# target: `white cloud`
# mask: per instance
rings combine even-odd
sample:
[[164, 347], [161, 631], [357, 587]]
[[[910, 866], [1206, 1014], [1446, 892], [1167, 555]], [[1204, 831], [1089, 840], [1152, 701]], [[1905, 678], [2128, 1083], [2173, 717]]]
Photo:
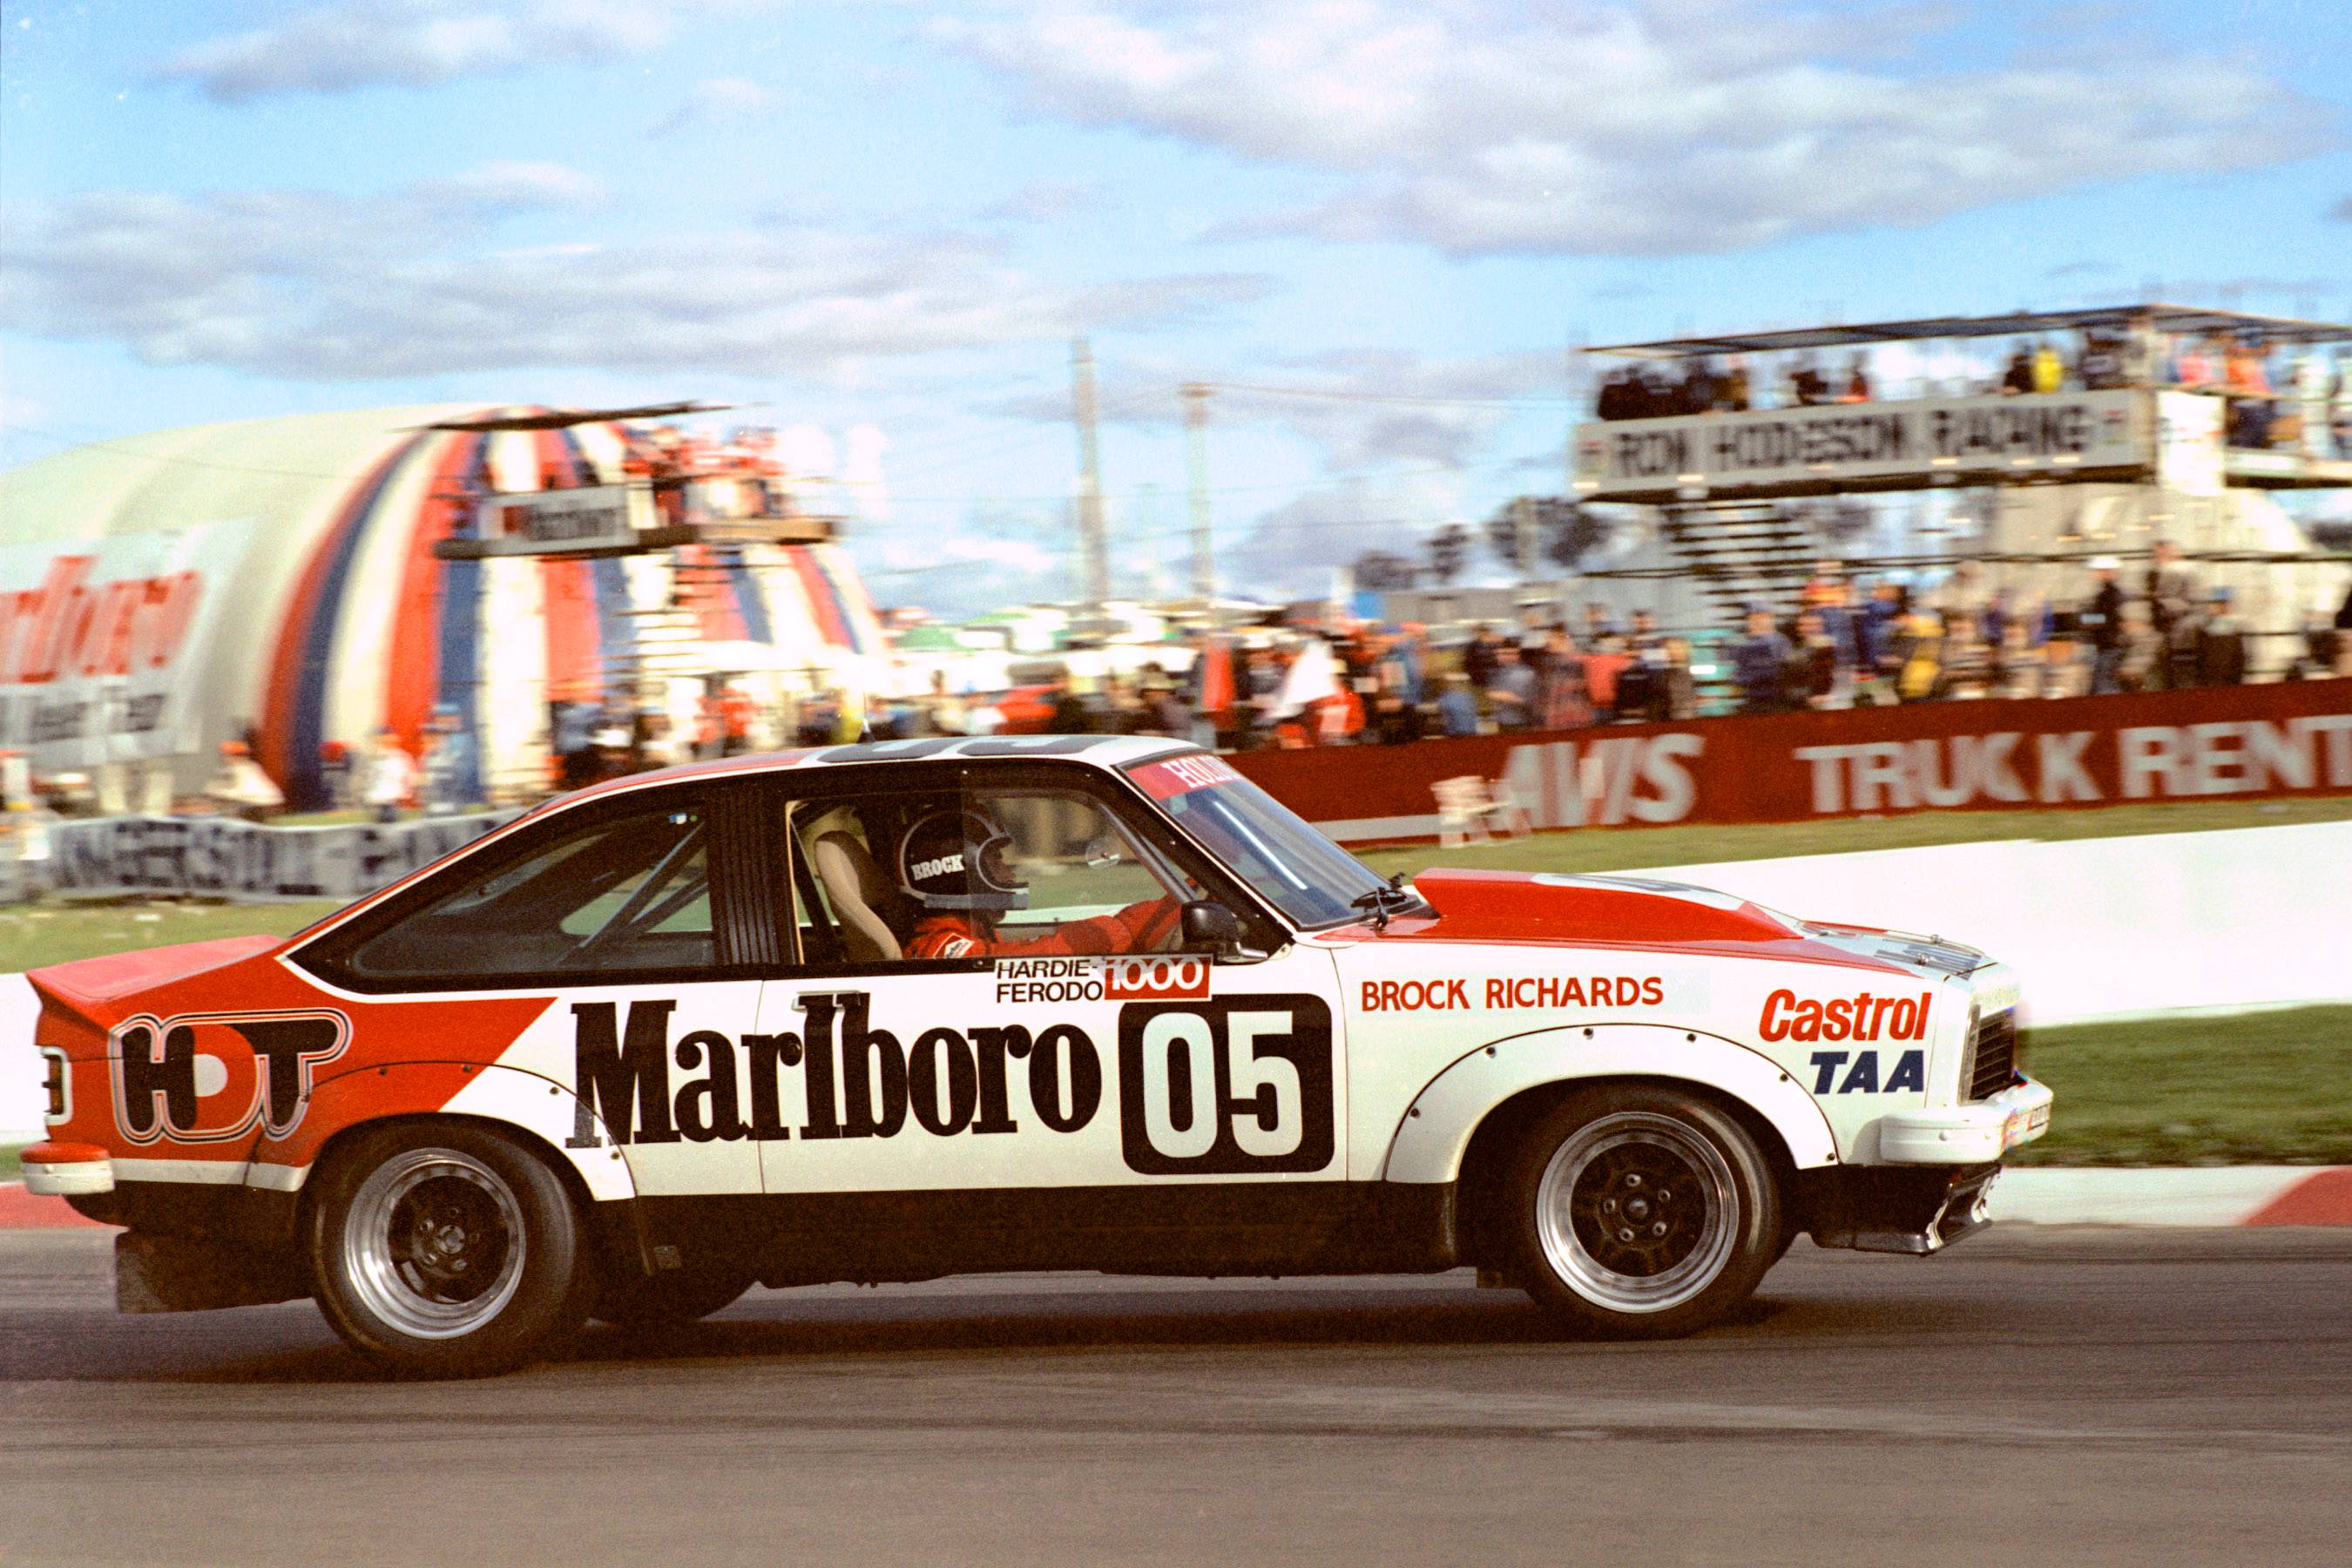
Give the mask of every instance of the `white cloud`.
[[1717, 253], [1807, 233], [1925, 222], [1976, 206], [2128, 177], [2255, 166], [2319, 151], [2337, 139], [2332, 115], [2237, 57], [2108, 50], [2095, 60], [2060, 53], [1980, 68], [1937, 65], [1954, 20], [1942, 9], [1776, 5], [1759, 0], [1620, 0], [1571, 6], [1528, 6], [1506, 0], [1222, 0], [1176, 6], [1140, 0], [1051, 1], [983, 19], [934, 22], [932, 36], [1019, 83], [1036, 102], [1081, 122], [1169, 134], [1261, 162], [1325, 171], [1338, 194], [1240, 230], [1423, 242], [1453, 253]]
[[431, 86], [462, 78], [501, 74], [553, 63], [605, 61], [646, 54], [667, 41], [678, 12], [761, 9], [761, 0], [343, 0], [295, 13], [276, 23], [201, 42], [165, 61], [159, 73], [166, 79], [186, 80], [216, 100], [234, 103], [271, 95], [302, 92], [334, 93], [379, 85]]
[[650, 135], [664, 136], [698, 124], [757, 118], [773, 109], [779, 100], [775, 92], [751, 79], [737, 77], [709, 78], [696, 84], [678, 106], [648, 130]]
[[1051, 222], [1080, 212], [1103, 207], [1108, 202], [1108, 188], [1098, 181], [1034, 181], [982, 209], [982, 217], [1000, 221], [1035, 223]]
[[[1247, 373], [1219, 373], [1172, 360], [1131, 354], [1107, 364], [1097, 375], [1102, 422], [1145, 427], [1173, 427], [1183, 418], [1177, 389], [1188, 380], [1216, 383], [1210, 405], [1211, 427], [1274, 426], [1317, 448], [1328, 469], [1349, 470], [1389, 463], [1443, 468], [1459, 468], [1479, 452], [1516, 410], [1533, 407], [1563, 420], [1570, 409], [1551, 404], [1566, 397], [1564, 354], [1540, 352], [1433, 359], [1397, 349], [1353, 349], [1270, 361]], [[1069, 394], [1059, 387], [999, 400], [983, 411], [1000, 416], [1058, 423], [1071, 418]]]
[[593, 182], [554, 165], [498, 164], [365, 201], [307, 191], [236, 192], [188, 198], [134, 192], [100, 192], [14, 206], [0, 228], [0, 323], [50, 339], [119, 341], [152, 364], [206, 363], [297, 380], [332, 381], [536, 367], [590, 366], [616, 371], [714, 371], [814, 380], [849, 374], [865, 359], [1055, 339], [1084, 327], [1150, 328], [1261, 295], [1263, 280], [1231, 274], [1147, 277], [1076, 287], [1010, 268], [989, 245], [958, 235], [847, 233], [775, 226], [589, 247], [557, 243], [501, 251], [489, 242], [498, 218], [521, 210], [568, 207], [593, 194]]

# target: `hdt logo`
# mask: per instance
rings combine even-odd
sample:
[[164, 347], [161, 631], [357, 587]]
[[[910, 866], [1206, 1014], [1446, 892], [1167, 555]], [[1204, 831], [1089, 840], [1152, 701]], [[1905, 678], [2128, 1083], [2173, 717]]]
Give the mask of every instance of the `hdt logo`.
[[117, 1122], [126, 1139], [141, 1146], [167, 1138], [179, 1142], [221, 1142], [243, 1137], [258, 1124], [272, 1138], [283, 1137], [299, 1124], [316, 1066], [341, 1054], [350, 1037], [349, 1018], [338, 1011], [310, 1011], [270, 1014], [190, 1015], [165, 1020], [142, 1015], [115, 1026], [110, 1040]]

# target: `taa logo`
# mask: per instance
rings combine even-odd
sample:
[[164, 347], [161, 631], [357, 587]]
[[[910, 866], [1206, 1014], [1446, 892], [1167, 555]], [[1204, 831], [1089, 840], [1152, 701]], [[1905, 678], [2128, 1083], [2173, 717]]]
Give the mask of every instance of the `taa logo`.
[[1122, 1008], [1119, 1023], [1119, 1084], [1122, 1153], [1128, 1168], [1145, 1174], [1306, 1173], [1325, 1169], [1336, 1145], [1335, 1072], [1330, 1013], [1323, 1000], [1306, 995], [1260, 995], [1175, 1004], [1135, 1004]]
[[1924, 1091], [1924, 1051], [1914, 1049], [1895, 1053], [1883, 1082], [1880, 1076], [1880, 1052], [1866, 1048], [1853, 1053], [1843, 1051], [1816, 1051], [1809, 1058], [1816, 1072], [1813, 1092], [1817, 1095], [1864, 1092], [1889, 1093], [1904, 1090]]
[[183, 1142], [219, 1142], [244, 1137], [258, 1125], [269, 1138], [283, 1138], [300, 1122], [316, 1066], [341, 1055], [350, 1037], [349, 1019], [337, 1011], [315, 1011], [250, 1015], [192, 1015], [163, 1020], [142, 1015], [116, 1026], [110, 1042], [117, 1123], [131, 1143], [144, 1145], [165, 1138]]

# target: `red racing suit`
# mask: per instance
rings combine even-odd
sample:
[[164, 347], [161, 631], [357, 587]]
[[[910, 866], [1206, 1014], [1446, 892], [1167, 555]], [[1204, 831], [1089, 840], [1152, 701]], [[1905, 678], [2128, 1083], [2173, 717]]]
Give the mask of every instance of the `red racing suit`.
[[1064, 923], [1045, 936], [1019, 941], [996, 939], [992, 921], [985, 927], [976, 924], [972, 914], [959, 911], [929, 913], [918, 923], [905, 955], [912, 960], [972, 956], [1045, 956], [1112, 954], [1155, 949], [1177, 925], [1180, 905], [1171, 897], [1139, 902], [1109, 914]]

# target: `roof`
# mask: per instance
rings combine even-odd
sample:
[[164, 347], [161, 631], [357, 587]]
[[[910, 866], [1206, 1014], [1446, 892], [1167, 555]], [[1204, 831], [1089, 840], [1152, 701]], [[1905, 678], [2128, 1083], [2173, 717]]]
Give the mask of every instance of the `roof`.
[[641, 787], [697, 778], [900, 761], [985, 761], [1072, 760], [1104, 769], [1118, 769], [1144, 760], [1201, 750], [1192, 742], [1157, 736], [1042, 735], [948, 737], [864, 742], [704, 760], [610, 780], [549, 802], [550, 807], [625, 792]]
[[1640, 357], [1685, 357], [1715, 353], [1778, 352], [1914, 341], [2008, 336], [2120, 326], [2142, 320], [2161, 331], [2179, 335], [2226, 334], [2270, 343], [2352, 342], [2352, 324], [2308, 321], [2168, 303], [2147, 303], [2095, 307], [2053, 311], [2020, 311], [1983, 317], [1949, 316], [1906, 321], [1821, 326], [1594, 346], [1587, 353]]

